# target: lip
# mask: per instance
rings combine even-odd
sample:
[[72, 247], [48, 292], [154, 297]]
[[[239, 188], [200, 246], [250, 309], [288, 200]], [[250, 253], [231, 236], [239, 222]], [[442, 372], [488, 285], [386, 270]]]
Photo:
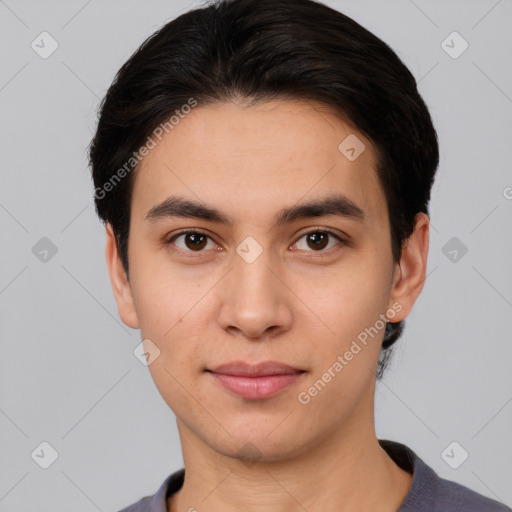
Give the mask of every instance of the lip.
[[228, 375], [250, 377], [258, 377], [276, 375], [289, 375], [303, 372], [304, 371], [282, 363], [274, 361], [267, 361], [256, 364], [250, 364], [243, 361], [234, 361], [232, 362], [220, 365], [208, 371], [215, 373]]
[[236, 361], [218, 366], [211, 370], [205, 370], [219, 383], [226, 389], [237, 396], [247, 399], [257, 399], [268, 398], [277, 394], [297, 381], [306, 371], [298, 369], [285, 364], [273, 361], [268, 361], [253, 365], [240, 361]]

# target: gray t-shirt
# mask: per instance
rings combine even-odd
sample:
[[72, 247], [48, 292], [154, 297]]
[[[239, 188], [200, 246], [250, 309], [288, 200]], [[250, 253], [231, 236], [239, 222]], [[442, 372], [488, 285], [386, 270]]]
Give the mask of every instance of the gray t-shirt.
[[[379, 440], [379, 444], [400, 467], [413, 475], [412, 485], [409, 491], [397, 512], [512, 512], [512, 509], [501, 503], [492, 499], [488, 498], [457, 483], [441, 478], [428, 466], [409, 448], [402, 444], [387, 440]], [[168, 497], [182, 487], [184, 480], [184, 470], [183, 468], [169, 475], [154, 495], [144, 497], [134, 504], [119, 512], [167, 512], [166, 503]]]

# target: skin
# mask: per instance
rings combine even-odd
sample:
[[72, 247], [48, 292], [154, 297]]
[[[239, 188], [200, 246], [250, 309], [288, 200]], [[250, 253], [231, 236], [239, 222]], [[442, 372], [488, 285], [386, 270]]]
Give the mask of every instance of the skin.
[[[298, 401], [298, 394], [313, 385], [349, 347], [356, 337], [396, 304], [401, 306], [392, 321], [405, 319], [422, 289], [426, 271], [429, 236], [429, 218], [418, 213], [414, 232], [404, 245], [400, 262], [393, 263], [386, 200], [375, 173], [375, 155], [371, 142], [322, 104], [303, 101], [275, 100], [255, 107], [238, 102], [196, 107], [145, 158], [134, 176], [129, 243], [130, 280], [123, 271], [111, 226], [107, 225], [106, 255], [112, 287], [122, 321], [152, 341], [162, 352], [148, 367], [160, 394], [176, 415], [186, 471], [183, 488], [168, 499], [167, 510], [290, 512], [308, 510], [338, 511], [396, 511], [410, 488], [412, 476], [398, 467], [377, 442], [374, 424], [375, 374], [384, 328], [305, 406]], [[245, 400], [227, 391], [204, 370], [236, 359], [252, 363], [275, 360], [306, 371], [297, 382], [269, 399]], [[275, 228], [272, 218], [281, 208], [336, 193], [343, 193], [365, 211], [366, 222], [331, 215], [297, 220]], [[171, 218], [150, 222], [144, 219], [150, 209], [175, 194], [221, 209], [235, 221], [232, 227], [206, 220]], [[166, 245], [165, 241], [182, 228], [202, 228], [210, 238], [199, 252], [185, 235]], [[350, 133], [357, 135], [367, 148], [351, 162], [337, 148]], [[264, 251], [249, 265], [235, 250], [247, 236], [252, 236]], [[348, 243], [330, 237], [328, 245], [319, 249], [304, 236], [307, 232], [331, 228]], [[260, 458], [251, 466], [239, 451], [244, 454]]]

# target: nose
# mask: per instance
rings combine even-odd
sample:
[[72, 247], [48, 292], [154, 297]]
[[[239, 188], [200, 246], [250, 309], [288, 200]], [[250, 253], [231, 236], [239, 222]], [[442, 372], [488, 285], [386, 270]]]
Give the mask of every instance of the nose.
[[258, 341], [274, 337], [290, 328], [293, 318], [291, 305], [293, 294], [289, 288], [283, 266], [277, 261], [273, 260], [270, 250], [264, 249], [258, 257], [253, 261], [244, 258], [242, 253], [233, 253], [233, 261], [231, 270], [222, 281], [217, 292], [220, 302], [218, 320], [222, 328], [232, 335]]

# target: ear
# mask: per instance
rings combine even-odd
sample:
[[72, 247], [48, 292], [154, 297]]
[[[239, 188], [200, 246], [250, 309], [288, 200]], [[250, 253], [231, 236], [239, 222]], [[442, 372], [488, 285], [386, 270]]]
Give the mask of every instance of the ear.
[[135, 308], [131, 286], [122, 264], [116, 239], [111, 224], [107, 222], [106, 227], [106, 260], [111, 284], [115, 299], [117, 303], [119, 316], [126, 325], [134, 329], [139, 329], [139, 323]]
[[[410, 312], [423, 287], [426, 276], [426, 271], [429, 242], [429, 227], [430, 223], [427, 215], [420, 212], [415, 217], [415, 224], [414, 231], [404, 243], [400, 262], [396, 264], [394, 272], [389, 307], [396, 311], [396, 315], [393, 318], [392, 322], [398, 322], [406, 318]], [[396, 307], [397, 303], [401, 305], [401, 308]], [[391, 307], [395, 304], [394, 308]]]

